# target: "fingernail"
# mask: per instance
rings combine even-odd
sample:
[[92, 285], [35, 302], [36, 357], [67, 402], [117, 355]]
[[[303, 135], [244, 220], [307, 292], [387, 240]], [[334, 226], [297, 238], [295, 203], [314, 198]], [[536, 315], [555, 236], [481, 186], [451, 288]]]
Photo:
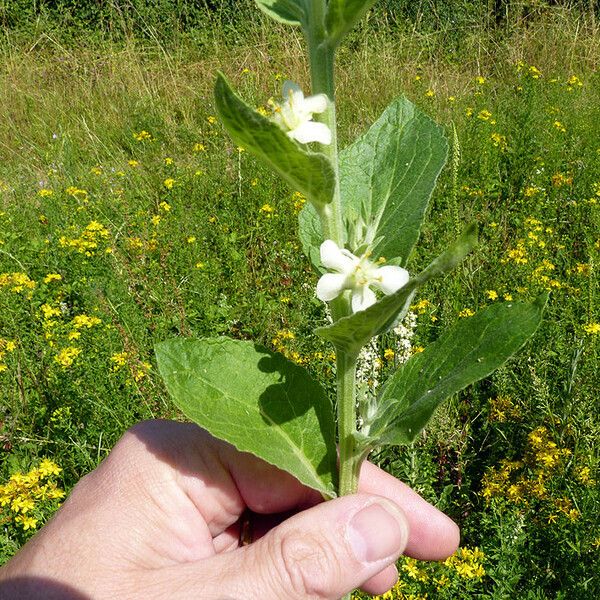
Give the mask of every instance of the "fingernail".
[[405, 548], [408, 535], [407, 523], [403, 514], [390, 502], [379, 500], [364, 508], [354, 515], [347, 528], [347, 537], [357, 560], [364, 563], [379, 561], [389, 557], [398, 557]]

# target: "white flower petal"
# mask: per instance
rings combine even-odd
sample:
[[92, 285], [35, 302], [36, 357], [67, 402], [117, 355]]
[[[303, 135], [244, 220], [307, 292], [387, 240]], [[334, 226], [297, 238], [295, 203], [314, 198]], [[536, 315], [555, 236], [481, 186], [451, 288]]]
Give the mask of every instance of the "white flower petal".
[[328, 101], [328, 97], [324, 94], [319, 94], [312, 96], [310, 96], [304, 99], [303, 105], [303, 109], [308, 112], [313, 113], [322, 113], [327, 109]]
[[342, 274], [336, 273], [325, 273], [318, 281], [316, 289], [316, 294], [319, 299], [326, 302], [331, 301], [342, 293], [345, 288], [346, 277]]
[[409, 275], [408, 271], [398, 266], [389, 265], [378, 268], [376, 274], [376, 278], [372, 284], [379, 288], [384, 294], [388, 295], [397, 291], [405, 285], [409, 279]]
[[332, 269], [347, 276], [353, 269], [358, 260], [352, 254], [345, 250], [339, 248], [337, 244], [331, 240], [325, 240], [320, 247], [320, 256], [322, 265], [328, 269]]
[[354, 313], [364, 310], [376, 303], [377, 299], [375, 293], [367, 286], [361, 286], [352, 290], [352, 309]]
[[318, 122], [306, 121], [292, 131], [290, 131], [288, 135], [299, 142], [302, 143], [318, 142], [325, 145], [331, 144], [332, 136], [330, 129], [326, 124]]

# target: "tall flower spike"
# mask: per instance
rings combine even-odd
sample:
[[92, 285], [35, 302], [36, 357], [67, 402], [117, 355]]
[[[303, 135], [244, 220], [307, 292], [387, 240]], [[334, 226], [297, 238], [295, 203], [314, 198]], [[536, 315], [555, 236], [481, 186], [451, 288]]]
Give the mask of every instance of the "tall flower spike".
[[317, 142], [327, 145], [331, 143], [332, 136], [329, 128], [326, 124], [312, 121], [313, 114], [323, 113], [327, 108], [328, 100], [326, 94], [320, 94], [313, 96], [305, 97], [300, 87], [292, 82], [286, 81], [283, 86], [283, 103], [275, 105], [272, 120], [284, 130], [289, 137], [301, 143]]
[[397, 266], [379, 266], [370, 261], [368, 252], [359, 257], [340, 247], [332, 240], [325, 240], [320, 248], [321, 265], [335, 272], [324, 274], [317, 283], [316, 295], [320, 300], [328, 302], [334, 299], [346, 290], [351, 290], [352, 294], [351, 302], [353, 313], [366, 309], [377, 301], [376, 294], [369, 288], [374, 287], [387, 295], [394, 293], [405, 285], [409, 279], [409, 273], [404, 269]]

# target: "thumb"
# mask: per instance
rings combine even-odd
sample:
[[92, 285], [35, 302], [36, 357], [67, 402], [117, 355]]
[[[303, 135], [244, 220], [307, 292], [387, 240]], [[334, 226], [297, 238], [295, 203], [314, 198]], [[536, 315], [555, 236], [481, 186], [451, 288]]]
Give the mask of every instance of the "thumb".
[[405, 547], [408, 539], [408, 524], [400, 508], [388, 499], [373, 495], [357, 494], [336, 499], [316, 506], [288, 519], [251, 545], [217, 557], [230, 563], [219, 571], [226, 579], [217, 583], [216, 598], [254, 598], [263, 600], [292, 599], [337, 599], [366, 582], [398, 559]]

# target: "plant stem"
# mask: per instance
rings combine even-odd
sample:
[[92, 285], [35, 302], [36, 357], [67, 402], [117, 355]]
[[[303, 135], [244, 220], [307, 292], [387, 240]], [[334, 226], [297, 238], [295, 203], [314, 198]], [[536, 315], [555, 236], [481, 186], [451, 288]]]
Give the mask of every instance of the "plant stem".
[[316, 95], [322, 93], [328, 97], [329, 101], [326, 111], [320, 115], [319, 120], [328, 126], [332, 135], [331, 144], [321, 146], [320, 151], [327, 156], [334, 170], [335, 182], [334, 194], [331, 202], [320, 210], [320, 217], [324, 239], [331, 239], [342, 248], [345, 243], [346, 235], [342, 217], [340, 192], [336, 117], [334, 72], [335, 48], [329, 43], [325, 29], [325, 0], [312, 0], [310, 15], [310, 22], [306, 32], [309, 54], [312, 89], [311, 93]]
[[[324, 0], [312, 0], [309, 24], [306, 31], [308, 43], [312, 86], [312, 94], [325, 93], [329, 100], [328, 108], [321, 116], [320, 120], [329, 126], [332, 136], [331, 144], [322, 146], [321, 151], [329, 158], [335, 173], [335, 187], [332, 202], [319, 210], [324, 239], [332, 239], [338, 246], [343, 247], [346, 241], [346, 233], [342, 217], [338, 155], [334, 73], [335, 47], [329, 42], [325, 29], [325, 15], [326, 5]], [[340, 467], [339, 468], [339, 496], [357, 492], [358, 480], [358, 473], [363, 454], [356, 444], [356, 407], [355, 388], [356, 356], [352, 356], [336, 348], [337, 378], [337, 401]], [[331, 303], [332, 316], [334, 321], [351, 313], [349, 298], [341, 297]]]
[[352, 356], [339, 349], [336, 353], [337, 377], [337, 403], [339, 446], [339, 485], [338, 492], [340, 496], [356, 493], [358, 486], [359, 470], [364, 455], [361, 449], [357, 446], [356, 433], [356, 403], [355, 394], [356, 356]]
[[[321, 151], [329, 158], [335, 173], [335, 187], [332, 202], [325, 206], [319, 211], [324, 239], [332, 239], [342, 248], [347, 240], [342, 216], [340, 190], [335, 99], [334, 67], [335, 49], [329, 42], [325, 28], [325, 17], [326, 3], [322, 0], [312, 0], [309, 23], [306, 31], [308, 44], [312, 85], [312, 94], [325, 93], [329, 99], [328, 108], [321, 116], [321, 121], [328, 125], [332, 135], [331, 144], [322, 146]], [[358, 473], [363, 454], [356, 444], [356, 403], [355, 390], [356, 356], [351, 356], [343, 350], [336, 349], [337, 379], [337, 402], [339, 449], [339, 496], [356, 493], [358, 485]], [[349, 298], [342, 296], [331, 303], [332, 316], [334, 321], [351, 313]]]

